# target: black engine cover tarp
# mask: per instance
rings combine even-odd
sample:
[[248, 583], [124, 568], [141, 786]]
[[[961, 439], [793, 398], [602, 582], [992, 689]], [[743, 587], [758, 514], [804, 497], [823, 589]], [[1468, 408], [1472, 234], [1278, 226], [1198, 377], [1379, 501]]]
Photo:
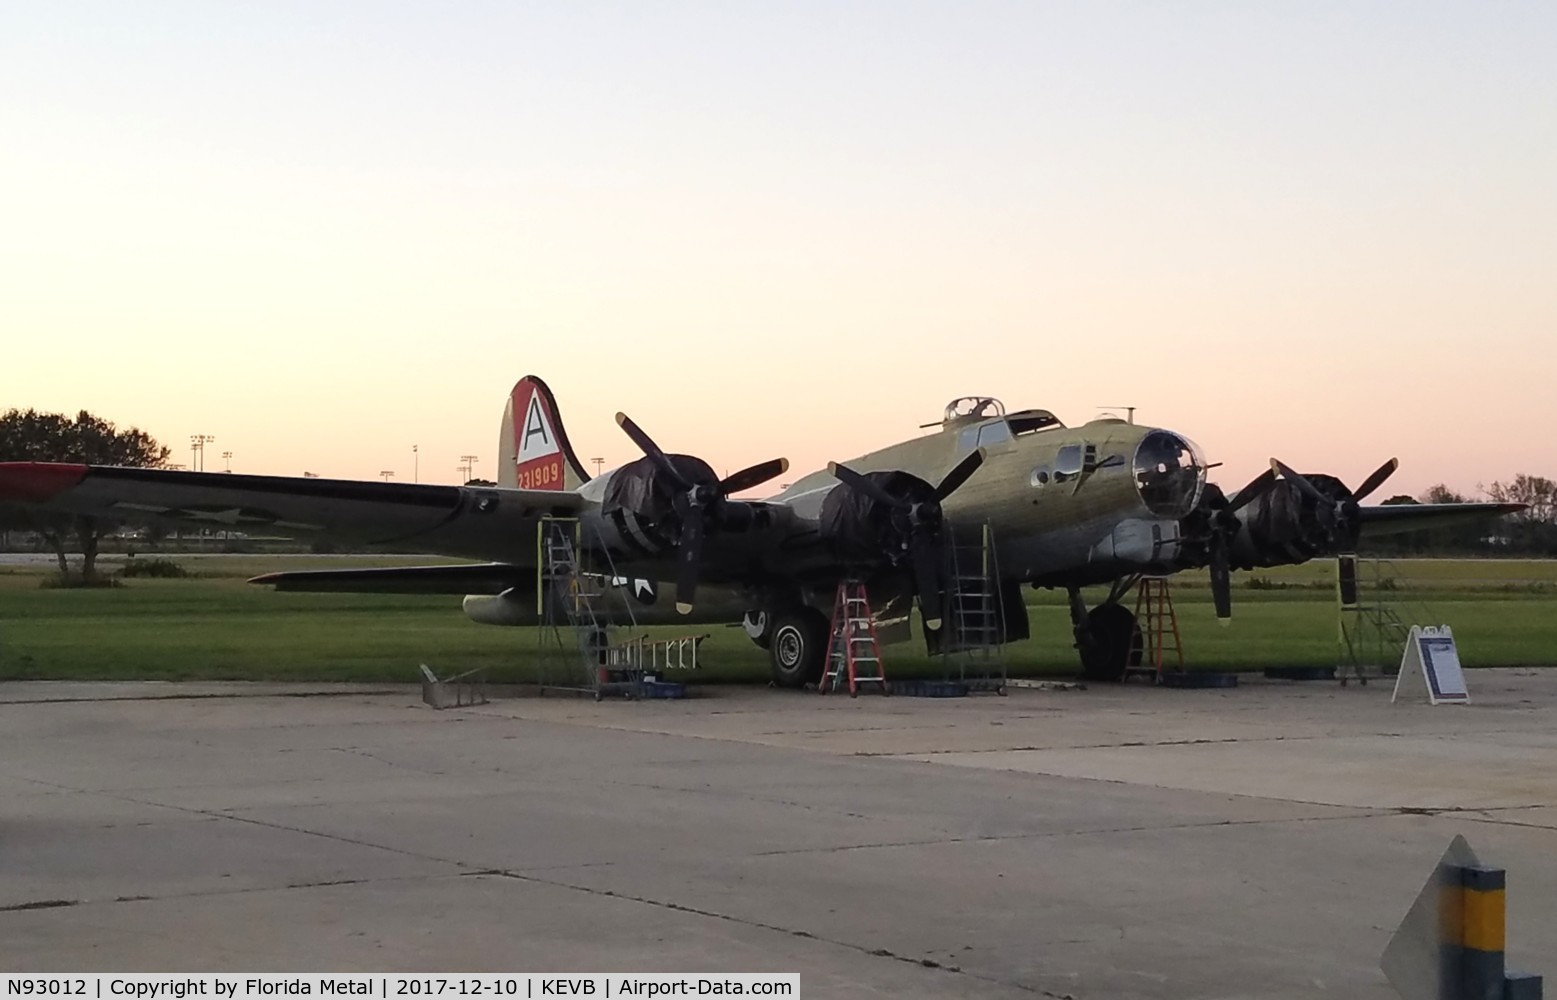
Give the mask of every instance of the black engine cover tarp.
[[[602, 498], [603, 509], [608, 512], [618, 509], [628, 511], [647, 521], [655, 521], [673, 511], [673, 497], [681, 490], [677, 484], [669, 480], [650, 458], [644, 457], [625, 465], [613, 474]], [[710, 485], [718, 483], [718, 477], [707, 463], [693, 456], [669, 454], [667, 458], [684, 479], [695, 484]]]
[[[895, 548], [900, 543], [892, 524], [894, 510], [866, 493], [845, 484], [830, 491], [824, 499], [819, 517], [819, 531], [844, 555], [885, 557], [894, 561], [899, 555]], [[912, 503], [934, 499], [934, 488], [922, 479], [902, 471], [866, 472], [863, 476], [889, 494]]]
[[[1246, 567], [1276, 565], [1355, 548], [1361, 524], [1349, 490], [1338, 478], [1321, 474], [1308, 474], [1304, 477], [1331, 502], [1322, 505], [1306, 494], [1294, 483], [1283, 480], [1242, 512], [1243, 531], [1234, 539], [1235, 562]], [[1337, 502], [1343, 506], [1339, 518], [1336, 509]]]

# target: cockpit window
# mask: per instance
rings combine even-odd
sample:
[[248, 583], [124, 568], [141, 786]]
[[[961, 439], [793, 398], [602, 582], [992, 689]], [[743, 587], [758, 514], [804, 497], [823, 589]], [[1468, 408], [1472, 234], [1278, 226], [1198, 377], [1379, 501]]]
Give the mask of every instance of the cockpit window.
[[1052, 428], [1061, 428], [1065, 426], [1051, 413], [1044, 410], [1025, 410], [1008, 417], [1007, 424], [1014, 435], [1020, 436]]
[[959, 438], [960, 452], [972, 451], [975, 447], [990, 445], [1011, 440], [1012, 433], [1004, 420], [994, 420], [963, 430]]
[[1159, 516], [1176, 518], [1188, 515], [1198, 502], [1204, 482], [1205, 472], [1204, 463], [1193, 444], [1178, 435], [1165, 431], [1152, 431], [1143, 438], [1137, 448], [1133, 465], [1137, 489], [1148, 510]]
[[1011, 431], [1004, 420], [984, 424], [980, 427], [977, 440], [980, 446], [984, 446], [1011, 440]]

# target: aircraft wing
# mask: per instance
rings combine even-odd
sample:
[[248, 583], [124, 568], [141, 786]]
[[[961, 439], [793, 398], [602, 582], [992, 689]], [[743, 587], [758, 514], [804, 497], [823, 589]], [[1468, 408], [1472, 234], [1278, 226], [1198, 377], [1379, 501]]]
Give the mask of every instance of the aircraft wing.
[[1434, 529], [1477, 521], [1487, 521], [1499, 516], [1518, 512], [1527, 508], [1523, 503], [1483, 503], [1441, 504], [1398, 504], [1360, 508], [1361, 537], [1370, 538], [1419, 530]]
[[15, 502], [52, 511], [133, 522], [153, 521], [183, 528], [219, 529], [302, 538], [322, 536], [372, 548], [467, 557], [534, 565], [536, 522], [541, 516], [576, 516], [589, 503], [575, 492], [464, 487], [178, 471], [89, 465], [21, 462], [0, 464], [0, 502]]

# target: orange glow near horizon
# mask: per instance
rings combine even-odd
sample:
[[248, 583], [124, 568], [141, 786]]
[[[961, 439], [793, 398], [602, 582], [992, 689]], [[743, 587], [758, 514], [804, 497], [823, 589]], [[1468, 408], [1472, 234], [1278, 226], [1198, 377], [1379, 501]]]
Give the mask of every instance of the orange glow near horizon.
[[94, 15], [27, 9], [0, 45], [7, 155], [0, 159], [0, 408], [84, 409], [153, 434], [187, 465], [190, 434], [213, 434], [205, 468], [268, 474], [456, 482], [462, 454], [493, 479], [499, 418], [510, 385], [526, 372], [548, 380], [586, 471], [637, 457], [611, 416], [624, 409], [668, 449], [701, 455], [724, 471], [782, 454], [799, 474], [910, 437], [953, 396], [985, 393], [1080, 424], [1111, 404], [1197, 440], [1232, 488], [1261, 471], [1270, 456], [1355, 483], [1392, 454], [1402, 467], [1382, 493], [1419, 493], [1439, 481], [1466, 494], [1520, 472], [1557, 476], [1552, 420], [1557, 322], [1557, 133], [1540, 128], [1557, 96], [1557, 12], [1540, 5], [1426, 15], [1401, 3], [1325, 12], [1304, 5], [1165, 9], [766, 7], [372, 8], [351, 2], [319, 10], [101, 6]]

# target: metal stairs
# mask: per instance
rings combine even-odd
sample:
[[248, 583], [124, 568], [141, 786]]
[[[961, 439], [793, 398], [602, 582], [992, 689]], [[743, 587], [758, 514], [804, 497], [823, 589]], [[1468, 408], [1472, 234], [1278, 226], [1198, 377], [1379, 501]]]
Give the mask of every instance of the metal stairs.
[[[605, 582], [618, 578], [606, 547], [584, 545], [584, 525], [576, 518], [542, 517], [537, 526], [537, 611], [539, 623], [538, 684], [541, 694], [553, 689], [591, 694], [598, 700], [609, 694], [642, 695], [644, 683], [643, 640], [615, 641], [620, 630], [635, 634], [637, 627], [630, 602], [610, 593]], [[605, 564], [597, 568], [585, 566], [583, 553], [599, 553]]]
[[[1344, 688], [1353, 679], [1365, 686], [1371, 677], [1388, 676], [1397, 672], [1401, 654], [1409, 633], [1409, 627], [1397, 612], [1395, 604], [1384, 597], [1394, 589], [1393, 581], [1398, 574], [1391, 563], [1381, 559], [1361, 560], [1354, 552], [1337, 555], [1337, 589], [1339, 605], [1337, 667], [1334, 674]], [[1365, 580], [1359, 569], [1365, 561], [1371, 567], [1371, 579]], [[1422, 621], [1432, 618], [1425, 608], [1419, 608]], [[1370, 600], [1365, 601], [1363, 596], [1365, 583]], [[1392, 572], [1386, 579], [1385, 570]]]
[[992, 528], [987, 522], [979, 525], [976, 535], [967, 537], [951, 532], [946, 554], [950, 589], [945, 596], [946, 604], [938, 653], [943, 661], [945, 679], [965, 685], [968, 691], [1005, 693], [1008, 679], [1002, 641], [1005, 635], [996, 548]]

